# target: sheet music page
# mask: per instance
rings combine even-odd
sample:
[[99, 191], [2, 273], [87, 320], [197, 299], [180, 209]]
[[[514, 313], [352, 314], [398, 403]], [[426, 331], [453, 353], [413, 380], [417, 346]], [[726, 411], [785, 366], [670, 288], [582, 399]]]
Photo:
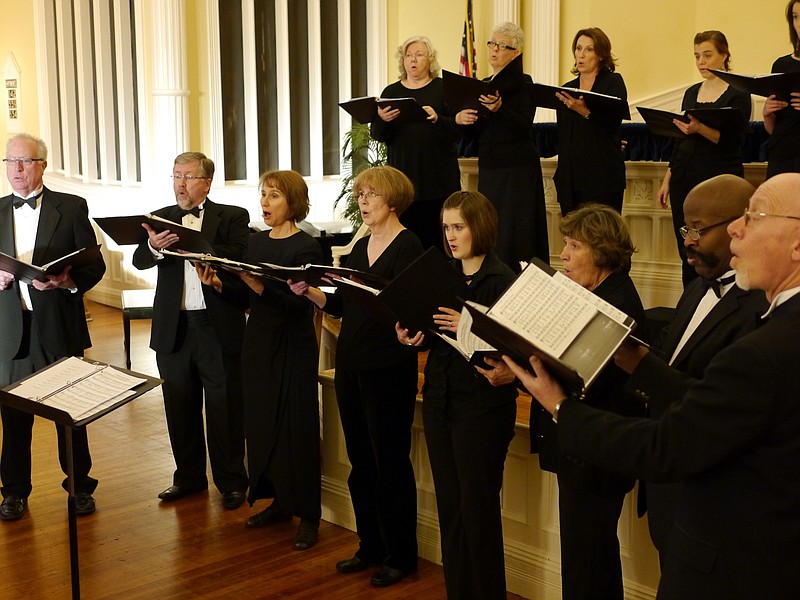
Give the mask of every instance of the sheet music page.
[[135, 393], [131, 389], [147, 380], [127, 374], [103, 364], [94, 364], [75, 357], [71, 357], [34, 375], [12, 390], [11, 393], [65, 411], [76, 421]]
[[70, 382], [77, 381], [92, 374], [103, 366], [90, 363], [75, 357], [71, 357], [38, 374], [31, 377], [12, 391], [13, 394], [33, 400], [46, 397], [62, 388]]
[[531, 266], [523, 271], [514, 283], [492, 307], [489, 313], [493, 318], [530, 340], [547, 353], [555, 357], [560, 357], [571, 343], [588, 323], [597, 311], [595, 307], [590, 305], [557, 280], [535, 266]]
[[75, 420], [88, 416], [115, 402], [133, 394], [132, 388], [147, 380], [135, 377], [112, 368], [104, 368], [77, 383], [66, 388], [45, 399], [42, 403], [67, 412]]
[[492, 351], [497, 350], [471, 331], [473, 319], [468, 310], [465, 307], [461, 312], [456, 336], [459, 344], [467, 356], [471, 357], [475, 351]]
[[566, 286], [585, 300], [616, 321], [623, 323], [628, 319], [628, 315], [581, 285], [573, 281], [561, 272], [557, 272], [553, 277], [553, 279]]

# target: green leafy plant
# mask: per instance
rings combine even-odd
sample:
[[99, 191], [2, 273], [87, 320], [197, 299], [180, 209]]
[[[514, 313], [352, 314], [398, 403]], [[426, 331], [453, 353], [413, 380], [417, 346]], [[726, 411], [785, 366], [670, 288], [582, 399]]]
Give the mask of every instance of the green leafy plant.
[[386, 165], [386, 146], [371, 137], [368, 125], [360, 124], [354, 124], [351, 130], [345, 133], [342, 151], [341, 174], [341, 192], [334, 202], [334, 208], [338, 207], [343, 198], [346, 202], [343, 215], [353, 226], [354, 231], [360, 227], [362, 222], [357, 200], [353, 195], [352, 190], [353, 183], [357, 175], [367, 168]]

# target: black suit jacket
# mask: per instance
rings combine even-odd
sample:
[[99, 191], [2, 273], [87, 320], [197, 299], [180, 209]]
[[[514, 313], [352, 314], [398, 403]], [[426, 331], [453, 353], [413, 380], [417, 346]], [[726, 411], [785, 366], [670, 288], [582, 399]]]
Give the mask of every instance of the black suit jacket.
[[678, 301], [673, 319], [668, 328], [658, 356], [649, 352], [627, 381], [626, 388], [648, 403], [650, 416], [658, 419], [671, 401], [681, 398], [695, 380], [702, 377], [705, 369], [717, 353], [745, 334], [756, 329], [768, 307], [764, 292], [759, 290], [746, 291], [734, 285], [708, 314], [683, 347], [671, 366], [668, 364], [707, 289], [702, 278], [695, 278]]
[[[168, 353], [176, 350], [178, 327], [184, 281], [184, 260], [166, 256], [159, 261], [153, 256], [145, 240], [134, 252], [133, 263], [138, 269], [146, 269], [158, 265], [157, 287], [154, 302], [150, 346], [154, 351]], [[217, 204], [206, 198], [203, 212], [202, 233], [210, 243], [217, 256], [238, 260], [242, 257], [250, 232], [248, 227], [249, 217], [247, 211], [239, 207]], [[207, 285], [202, 287], [208, 313], [224, 352], [236, 353], [241, 351], [245, 322], [244, 312], [224, 301]], [[183, 215], [176, 204], [158, 210], [154, 214], [180, 224]]]
[[797, 341], [800, 337], [800, 295], [779, 306], [765, 324], [717, 353], [700, 379], [681, 400], [672, 404], [660, 420], [622, 418], [571, 400], [561, 406], [558, 425], [561, 450], [603, 467], [653, 481], [684, 481], [658, 597], [668, 599], [702, 598], [709, 599], [796, 598], [800, 583], [800, 424], [800, 371], [797, 367]]
[[[102, 255], [92, 264], [70, 272], [78, 290], [76, 294], [64, 289], [41, 291], [29, 286], [32, 307], [36, 316], [40, 341], [47, 352], [58, 357], [80, 354], [91, 345], [83, 302], [83, 295], [101, 280], [106, 268]], [[88, 217], [88, 208], [85, 199], [77, 196], [52, 191], [45, 187], [43, 192], [32, 263], [42, 265], [82, 248], [97, 244], [96, 236]], [[0, 337], [0, 360], [12, 360], [19, 350], [23, 332], [22, 313], [19, 292], [19, 285], [16, 281], [10, 289], [0, 291], [0, 323], [2, 330]], [[14, 237], [13, 195], [0, 198], [0, 251], [16, 257]], [[29, 210], [26, 206], [16, 210]]]
[[[668, 364], [707, 289], [703, 278], [695, 278], [678, 301], [673, 319], [668, 328], [659, 355], [648, 353], [628, 380], [625, 388], [648, 404], [648, 413], [651, 418], [658, 419], [671, 402], [683, 397], [694, 382], [702, 377], [706, 368], [716, 354], [744, 335], [756, 329], [768, 306], [763, 290], [746, 291], [734, 285], [711, 310], [684, 345], [672, 365]], [[650, 532], [654, 543], [664, 557], [680, 492], [680, 483], [660, 484], [641, 483], [638, 498], [638, 512], [640, 516], [648, 511]]]

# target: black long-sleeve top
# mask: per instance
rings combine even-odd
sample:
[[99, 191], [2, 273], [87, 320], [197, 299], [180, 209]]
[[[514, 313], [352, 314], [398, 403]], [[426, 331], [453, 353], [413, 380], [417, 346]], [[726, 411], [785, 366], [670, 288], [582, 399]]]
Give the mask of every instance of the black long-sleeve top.
[[[326, 293], [325, 311], [333, 315], [342, 317], [342, 325], [337, 343], [336, 360], [336, 369], [342, 368], [354, 371], [378, 368], [415, 358], [416, 350], [398, 343], [396, 332], [392, 326], [377, 321], [356, 301], [345, 298], [339, 293]], [[391, 280], [407, 267], [422, 254], [423, 248], [418, 238], [410, 230], [402, 230], [370, 267], [367, 252], [369, 237], [360, 239], [355, 245], [347, 261], [347, 267], [381, 276]]]
[[[769, 160], [785, 160], [800, 156], [800, 112], [789, 106], [775, 113], [776, 119], [773, 131], [767, 142], [767, 155]], [[794, 58], [790, 54], [777, 59], [772, 66], [772, 73], [779, 73], [800, 72], [800, 60]]]
[[[503, 404], [515, 402], [517, 391], [513, 383], [495, 388], [456, 350], [433, 334], [427, 333], [432, 340], [425, 370], [425, 382], [422, 391], [426, 409], [445, 413], [453, 420], [475, 418]], [[470, 285], [464, 284], [457, 297], [490, 306], [515, 279], [514, 272], [492, 252], [487, 255], [478, 271], [474, 274]], [[453, 260], [453, 266], [459, 273], [463, 273], [460, 260]]]
[[[558, 126], [558, 165], [554, 179], [560, 191], [575, 190], [583, 194], [599, 195], [623, 190], [626, 186], [625, 167], [620, 138], [621, 117], [593, 109], [588, 120], [572, 110], [558, 110], [557, 114]], [[598, 74], [590, 91], [621, 98], [627, 101], [627, 91], [622, 75], [602, 69]], [[563, 87], [579, 88], [579, 77], [564, 84]], [[576, 91], [575, 97], [581, 93]]]
[[371, 137], [387, 145], [387, 163], [401, 171], [411, 180], [415, 191], [415, 200], [419, 201], [444, 199], [460, 188], [460, 173], [458, 163], [458, 146], [459, 132], [452, 113], [444, 104], [443, 83], [442, 78], [435, 78], [425, 86], [417, 89], [407, 88], [399, 81], [387, 86], [381, 94], [381, 98], [413, 98], [422, 106], [429, 106], [435, 110], [438, 116], [436, 123], [429, 121], [396, 123], [396, 121], [386, 122], [376, 116], [370, 127]]
[[[741, 175], [743, 171], [742, 162], [743, 131], [721, 130], [719, 142], [715, 144], [700, 134], [694, 134], [684, 139], [676, 140], [669, 166], [672, 172], [672, 177], [687, 177], [694, 181], [703, 181], [714, 176], [727, 173]], [[697, 108], [715, 108], [732, 107], [741, 111], [747, 121], [751, 113], [751, 97], [730, 87], [716, 100], [710, 103], [698, 102], [697, 98], [701, 83], [697, 83], [686, 90], [682, 103], [682, 111]]]
[[[504, 168], [530, 165], [533, 161], [540, 161], [531, 133], [531, 126], [535, 115], [536, 107], [532, 104], [525, 84], [532, 82], [531, 76], [524, 74], [521, 84], [501, 92], [502, 103], [500, 109], [496, 112], [480, 116], [475, 124], [461, 127], [462, 135], [469, 138], [478, 138], [478, 147], [479, 169], [488, 168]], [[487, 78], [483, 81], [491, 81]]]

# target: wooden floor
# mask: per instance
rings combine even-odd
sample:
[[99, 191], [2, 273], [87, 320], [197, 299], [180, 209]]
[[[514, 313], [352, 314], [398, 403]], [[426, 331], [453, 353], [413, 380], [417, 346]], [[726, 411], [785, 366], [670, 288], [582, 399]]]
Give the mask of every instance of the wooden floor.
[[[216, 489], [169, 504], [159, 503], [157, 493], [170, 484], [174, 466], [168, 440], [160, 391], [155, 390], [88, 426], [94, 466], [92, 474], [101, 481], [96, 493], [97, 513], [78, 519], [81, 597], [86, 599], [281, 598], [338, 599], [365, 598], [434, 600], [446, 598], [441, 567], [422, 560], [418, 573], [383, 591], [369, 585], [370, 571], [349, 575], [338, 574], [334, 568], [335, 561], [351, 557], [357, 548], [356, 534], [323, 521], [318, 544], [306, 553], [291, 550], [296, 522], [259, 530], [246, 530], [243, 523], [249, 515], [269, 504], [264, 500], [251, 509], [246, 503], [234, 512], [223, 509]], [[0, 522], [0, 600], [69, 598], [71, 591], [65, 492], [61, 488], [54, 425], [37, 418], [34, 428], [33, 451], [33, 490], [26, 515], [17, 522]], [[88, 356], [124, 367], [121, 311], [87, 302], [92, 318], [90, 328], [94, 345]], [[132, 321], [132, 370], [158, 376], [153, 353], [148, 347], [150, 321]]]

